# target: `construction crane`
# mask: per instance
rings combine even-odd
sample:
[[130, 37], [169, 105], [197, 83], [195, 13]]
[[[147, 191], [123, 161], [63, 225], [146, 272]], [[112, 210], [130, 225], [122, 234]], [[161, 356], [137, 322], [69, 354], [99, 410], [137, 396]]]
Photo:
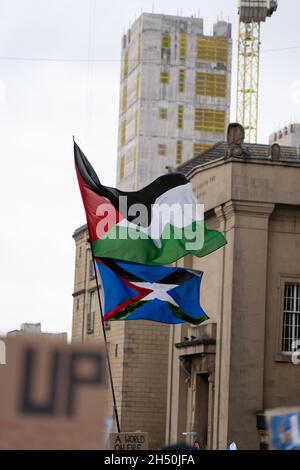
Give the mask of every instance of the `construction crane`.
[[258, 123], [258, 108], [259, 86], [260, 43], [260, 25], [277, 10], [278, 5], [278, 1], [274, 0], [238, 0], [239, 25], [238, 42], [238, 65], [237, 88], [236, 118], [238, 123], [242, 124], [245, 130], [245, 141], [257, 143]]

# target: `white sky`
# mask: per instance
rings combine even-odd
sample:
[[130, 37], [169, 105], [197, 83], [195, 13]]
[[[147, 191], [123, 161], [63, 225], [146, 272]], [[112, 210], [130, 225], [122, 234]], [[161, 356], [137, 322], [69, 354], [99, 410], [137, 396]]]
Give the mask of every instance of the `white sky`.
[[[0, 332], [18, 328], [22, 322], [42, 322], [42, 330], [71, 332], [73, 278], [74, 272], [74, 245], [72, 234], [75, 228], [84, 223], [85, 219], [73, 166], [72, 134], [76, 137], [104, 184], [115, 185], [120, 55], [121, 36], [142, 10], [156, 13], [175, 14], [181, 10], [187, 16], [199, 13], [205, 19], [205, 33], [211, 33], [213, 23], [221, 13], [233, 23], [234, 55], [233, 79], [235, 75], [237, 10], [235, 0], [186, 0], [182, 2], [167, 0], [157, 1], [89, 0], [0, 0], [0, 129], [1, 161], [0, 298]], [[277, 128], [293, 120], [300, 120], [300, 47], [299, 28], [300, 0], [281, 0], [277, 13], [262, 26], [262, 51], [261, 71], [260, 120], [260, 142], [267, 143], [268, 135]], [[28, 60], [8, 60], [3, 57], [63, 59], [104, 59], [100, 63]], [[233, 98], [235, 94], [235, 80], [233, 80]], [[234, 105], [231, 119], [235, 120]], [[277, 50], [291, 47], [295, 49]]]

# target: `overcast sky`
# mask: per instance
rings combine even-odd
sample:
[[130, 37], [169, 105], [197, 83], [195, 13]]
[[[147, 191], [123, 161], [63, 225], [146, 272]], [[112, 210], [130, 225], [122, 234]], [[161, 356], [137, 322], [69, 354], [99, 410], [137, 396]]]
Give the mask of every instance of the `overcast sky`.
[[[174, 14], [181, 10], [186, 17], [200, 12], [205, 22], [205, 33], [211, 33], [213, 23], [221, 13], [233, 23], [234, 55], [233, 79], [235, 77], [237, 9], [235, 0], [186, 0], [182, 3], [169, 0], [157, 1], [87, 0], [0, 0], [0, 153], [1, 157], [0, 303], [0, 332], [18, 328], [22, 322], [42, 322], [42, 330], [71, 332], [73, 278], [74, 272], [74, 243], [72, 236], [74, 229], [85, 222], [84, 214], [73, 167], [72, 138], [73, 133], [105, 184], [115, 185], [117, 138], [120, 55], [120, 37], [141, 11]], [[262, 28], [261, 94], [260, 99], [260, 142], [267, 142], [269, 134], [277, 128], [291, 121], [300, 119], [299, 103], [300, 75], [299, 0], [280, 1], [279, 10]], [[90, 58], [90, 62], [72, 60]], [[236, 116], [232, 106], [232, 120]]]

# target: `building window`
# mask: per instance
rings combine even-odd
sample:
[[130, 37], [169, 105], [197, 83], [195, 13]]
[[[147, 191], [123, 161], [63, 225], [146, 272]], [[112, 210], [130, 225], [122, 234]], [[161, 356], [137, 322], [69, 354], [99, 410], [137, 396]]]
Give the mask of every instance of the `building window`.
[[224, 38], [205, 37], [198, 34], [196, 41], [196, 59], [201, 62], [202, 60], [211, 62], [227, 64], [228, 58], [228, 40]]
[[205, 96], [219, 97], [223, 98], [226, 97], [227, 85], [227, 76], [224, 74], [216, 74], [208, 73], [196, 72], [195, 85], [195, 94]]
[[125, 156], [121, 156], [120, 160], [120, 164], [119, 179], [122, 180], [123, 180], [124, 176], [125, 168]]
[[208, 109], [197, 108], [195, 111], [195, 130], [209, 132], [224, 133], [225, 127], [225, 111], [221, 110]]
[[183, 129], [184, 117], [184, 106], [182, 105], [178, 105], [177, 123], [178, 130], [179, 129]]
[[186, 34], [185, 32], [181, 32], [179, 36], [179, 58], [181, 59], [185, 59], [186, 57]]
[[169, 34], [167, 33], [163, 34], [162, 33], [161, 40], [161, 48], [164, 49], [170, 49], [171, 47], [171, 38]]
[[87, 334], [93, 334], [94, 332], [94, 327], [95, 313], [89, 312], [88, 311], [87, 318]]
[[122, 101], [122, 111], [123, 113], [126, 112], [127, 106], [127, 86], [126, 84], [123, 88]]
[[182, 159], [183, 145], [182, 141], [177, 141], [176, 148], [176, 165], [180, 165], [182, 163]]
[[159, 118], [162, 119], [167, 119], [168, 115], [168, 111], [167, 108], [159, 108]]
[[124, 58], [123, 73], [124, 77], [127, 77], [128, 73], [128, 69], [129, 55], [127, 50], [124, 54]]
[[89, 278], [91, 278], [95, 277], [94, 263], [92, 258], [91, 260], [90, 258], [89, 263]]
[[80, 299], [76, 299], [76, 309], [78, 312], [80, 304]]
[[199, 155], [200, 155], [211, 147], [212, 146], [207, 144], [203, 144], [195, 143], [193, 149], [193, 156], [195, 157]]
[[80, 246], [79, 248], [78, 257], [81, 258], [82, 252], [82, 247]]
[[161, 156], [165, 156], [167, 152], [167, 148], [165, 144], [159, 144], [158, 147], [158, 154]]
[[185, 90], [185, 69], [181, 69], [180, 68], [179, 73], [178, 90], [179, 92], [183, 93]]
[[283, 319], [282, 342], [282, 352], [292, 352], [297, 349], [299, 345], [293, 343], [300, 340], [300, 284], [292, 283], [285, 283], [284, 288], [284, 302]]
[[124, 120], [121, 124], [121, 144], [123, 147], [126, 143], [126, 120]]
[[163, 84], [168, 84], [169, 82], [169, 72], [163, 71], [162, 73], [161, 71], [160, 78], [160, 82]]
[[94, 331], [95, 316], [96, 308], [96, 291], [94, 291], [90, 293], [90, 306], [89, 311], [87, 315], [87, 334], [92, 334]]

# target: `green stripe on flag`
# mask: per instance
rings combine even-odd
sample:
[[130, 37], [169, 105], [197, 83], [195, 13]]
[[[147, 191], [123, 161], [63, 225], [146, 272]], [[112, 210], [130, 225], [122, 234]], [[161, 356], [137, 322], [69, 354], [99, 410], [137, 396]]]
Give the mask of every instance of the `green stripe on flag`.
[[[178, 307], [174, 305], [169, 302], [166, 302], [169, 306], [174, 316], [178, 318], [184, 322], [188, 322], [195, 325], [198, 325], [210, 318], [207, 315], [203, 316], [193, 317], [189, 315], [184, 312]], [[138, 301], [131, 304], [115, 314], [108, 320], [111, 321], [130, 320], [130, 315], [147, 303], [147, 301]], [[163, 323], [163, 315], [161, 320]], [[138, 320], [133, 318], [132, 320]]]
[[[188, 254], [191, 254], [198, 257], [203, 257], [222, 247], [227, 243], [223, 235], [219, 231], [207, 229], [203, 221], [196, 221], [188, 227], [180, 228], [169, 225], [165, 227], [164, 231], [161, 237], [161, 247], [157, 246], [151, 238], [147, 235], [134, 228], [123, 227], [118, 225], [113, 227], [103, 238], [99, 239], [92, 244], [93, 254], [96, 257], [108, 257], [136, 263], [151, 265], [161, 265], [170, 264]], [[204, 242], [200, 249], [187, 248], [187, 244], [193, 244], [196, 231], [200, 234], [203, 230], [204, 236]]]

